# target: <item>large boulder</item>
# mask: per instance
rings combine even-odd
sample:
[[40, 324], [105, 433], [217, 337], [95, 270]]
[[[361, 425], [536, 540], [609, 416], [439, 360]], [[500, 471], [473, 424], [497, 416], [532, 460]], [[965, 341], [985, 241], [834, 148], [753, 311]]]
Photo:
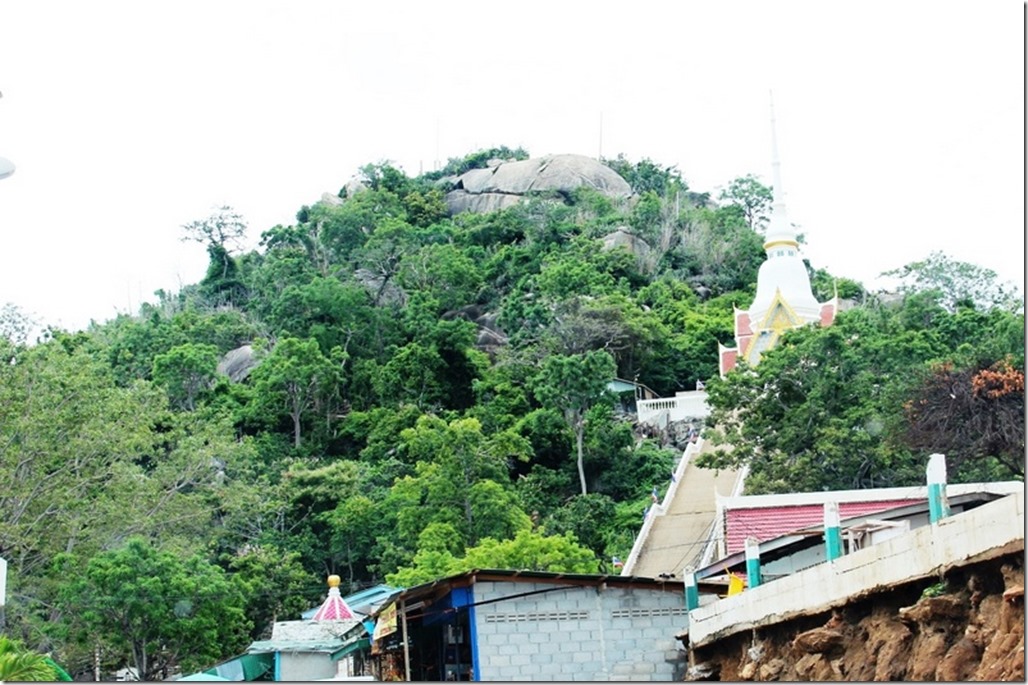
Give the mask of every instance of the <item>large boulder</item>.
[[492, 356], [496, 354], [500, 348], [508, 344], [508, 335], [498, 327], [498, 314], [494, 312], [487, 312], [479, 305], [468, 305], [458, 309], [446, 312], [442, 316], [443, 320], [463, 319], [478, 325], [478, 332], [475, 345], [480, 350]]
[[217, 366], [217, 372], [227, 376], [234, 382], [242, 382], [258, 364], [260, 360], [256, 356], [251, 345], [247, 344], [227, 352]]
[[612, 232], [606, 235], [602, 239], [604, 250], [610, 250], [621, 247], [626, 249], [634, 255], [641, 257], [647, 256], [652, 250], [650, 246], [646, 241], [630, 232], [630, 230], [624, 227], [618, 227]]
[[368, 269], [360, 268], [354, 272], [355, 279], [372, 297], [376, 305], [393, 304], [404, 306], [407, 301], [407, 295], [405, 291], [390, 280], [386, 280], [382, 275], [375, 273]]
[[328, 192], [324, 192], [321, 197], [320, 203], [331, 206], [341, 206], [345, 201], [337, 195]]
[[621, 176], [599, 161], [582, 155], [564, 154], [496, 164], [487, 168], [470, 170], [453, 180], [453, 188], [445, 198], [451, 215], [469, 211], [479, 213], [493, 211], [516, 204], [529, 194], [551, 192], [567, 194], [583, 186], [590, 187], [611, 198], [628, 198], [632, 193], [631, 187]]

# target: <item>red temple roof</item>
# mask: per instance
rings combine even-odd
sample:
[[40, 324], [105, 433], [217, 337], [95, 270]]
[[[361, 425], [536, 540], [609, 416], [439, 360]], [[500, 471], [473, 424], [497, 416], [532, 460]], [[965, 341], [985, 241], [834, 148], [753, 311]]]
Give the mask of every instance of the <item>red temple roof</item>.
[[[780, 537], [807, 527], [822, 525], [824, 520], [823, 503], [793, 505], [740, 508], [728, 509], [726, 513], [726, 528], [725, 539], [727, 555], [744, 550], [746, 538], [751, 536], [762, 542]], [[840, 519], [866, 516], [907, 505], [925, 502], [924, 498], [870, 501], [843, 502], [839, 504]]]

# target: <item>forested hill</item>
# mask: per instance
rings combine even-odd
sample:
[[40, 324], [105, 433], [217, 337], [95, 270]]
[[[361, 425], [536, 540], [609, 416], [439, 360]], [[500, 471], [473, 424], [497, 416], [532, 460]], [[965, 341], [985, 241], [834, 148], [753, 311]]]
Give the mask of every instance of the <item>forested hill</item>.
[[[211, 257], [205, 278], [175, 293], [159, 292], [159, 303], [75, 333], [55, 330], [32, 346], [18, 338], [17, 319], [5, 318], [0, 390], [0, 555], [10, 563], [6, 630], [33, 650], [50, 651], [71, 670], [89, 671], [98, 652], [106, 670], [133, 662], [149, 680], [175, 665], [188, 671], [239, 653], [274, 620], [292, 619], [322, 596], [327, 573], [342, 575], [344, 592], [380, 582], [409, 585], [468, 568], [501, 567], [589, 572], [612, 571], [611, 557], [627, 555], [653, 491], [665, 491], [678, 452], [638, 434], [605, 387], [613, 377], [637, 381], [665, 396], [707, 380], [715, 420], [709, 434], [737, 447], [714, 463], [750, 462], [752, 492], [920, 484], [927, 450], [951, 454], [953, 479], [1023, 475], [1024, 307], [1012, 306], [991, 272], [935, 255], [904, 270], [907, 293], [889, 306], [854, 282], [812, 269], [815, 293], [822, 301], [837, 293], [855, 304], [830, 328], [796, 330], [754, 370], [744, 368], [717, 379], [717, 344], [732, 342], [733, 305], [748, 306], [763, 256], [762, 235], [771, 193], [751, 176], [733, 180], [717, 198], [690, 189], [677, 170], [646, 161], [604, 160], [632, 189], [627, 195], [597, 184], [530, 188], [499, 210], [452, 214], [446, 195], [493, 159], [527, 159], [525, 151], [500, 148], [454, 160], [442, 171], [411, 178], [387, 164], [369, 165], [337, 194], [298, 209], [295, 224], [264, 229], [260, 249], [242, 254], [235, 246], [248, 227], [227, 207], [183, 228]], [[217, 369], [234, 350], [233, 380]]]

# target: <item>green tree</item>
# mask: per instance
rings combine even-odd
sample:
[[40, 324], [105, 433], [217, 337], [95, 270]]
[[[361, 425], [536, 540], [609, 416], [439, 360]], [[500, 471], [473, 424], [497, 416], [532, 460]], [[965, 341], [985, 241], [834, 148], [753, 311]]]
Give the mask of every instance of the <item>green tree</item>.
[[276, 333], [284, 337], [313, 338], [317, 340], [323, 353], [328, 354], [334, 347], [339, 347], [348, 354], [353, 344], [354, 352], [368, 354], [373, 352], [378, 343], [371, 334], [377, 323], [377, 312], [372, 308], [370, 296], [365, 289], [351, 282], [343, 282], [336, 278], [316, 276], [301, 284], [288, 285], [273, 301], [266, 321]]
[[395, 350], [389, 361], [376, 370], [373, 380], [375, 391], [382, 404], [401, 403], [410, 403], [422, 408], [441, 406], [446, 402], [442, 373], [445, 368], [445, 364], [435, 346], [412, 342]]
[[451, 244], [430, 244], [405, 257], [399, 276], [399, 284], [409, 291], [418, 291], [431, 293], [437, 303], [438, 310], [435, 315], [466, 305], [474, 304], [483, 283], [483, 278], [480, 268], [466, 252]]
[[598, 555], [603, 555], [608, 541], [608, 535], [614, 521], [615, 501], [607, 495], [592, 493], [573, 496], [547, 518], [543, 527], [548, 532], [556, 534], [570, 533], [584, 546], [592, 550]]
[[673, 196], [675, 192], [687, 190], [687, 186], [675, 166], [664, 167], [646, 158], [634, 164], [621, 153], [615, 159], [602, 158], [601, 161], [621, 176], [632, 188], [633, 192], [640, 196], [647, 192], [651, 192], [660, 197]]
[[528, 151], [521, 147], [510, 149], [506, 145], [492, 148], [479, 150], [471, 153], [462, 158], [450, 158], [440, 171], [425, 173], [422, 177], [429, 180], [441, 179], [448, 176], [458, 176], [472, 169], [481, 168], [486, 168], [489, 162], [494, 159], [506, 161], [528, 160], [529, 156]]
[[356, 587], [360, 578], [370, 576], [370, 567], [375, 561], [373, 554], [376, 544], [376, 537], [381, 521], [376, 502], [366, 494], [359, 494], [340, 501], [336, 507], [327, 517], [331, 533], [329, 542], [332, 555], [346, 572], [346, 580], [349, 586]]
[[939, 297], [939, 303], [949, 311], [954, 312], [960, 303], [971, 303], [978, 309], [1000, 308], [1009, 311], [1023, 311], [1023, 295], [1015, 284], [1000, 282], [995, 271], [969, 263], [958, 261], [937, 250], [924, 259], [881, 274], [898, 279], [900, 293], [936, 292]]
[[[845, 312], [830, 329], [811, 327], [792, 331], [783, 338], [783, 344], [765, 355], [756, 369], [742, 365], [723, 379], [714, 377], [706, 388], [712, 409], [707, 431], [716, 444], [731, 445], [733, 449], [700, 456], [698, 465], [719, 468], [749, 465], [747, 493], [807, 491], [909, 485], [921, 481], [923, 468], [914, 468], [912, 454], [887, 444], [885, 422], [897, 410], [891, 392], [887, 390], [900, 374], [909, 372], [890, 351], [888, 338], [872, 327], [870, 318]], [[931, 354], [932, 346], [927, 344], [907, 357], [911, 363], [923, 363], [923, 354]]]
[[414, 564], [387, 576], [387, 583], [407, 587], [476, 569], [499, 569], [578, 573], [597, 573], [599, 568], [599, 563], [592, 551], [580, 545], [572, 534], [547, 536], [530, 530], [523, 530], [511, 539], [501, 540], [486, 538], [478, 545], [468, 549], [464, 557], [455, 557], [445, 549], [424, 548], [431, 551], [417, 557]]
[[43, 682], [48, 681], [52, 682], [58, 680], [58, 674], [45, 655], [35, 653], [25, 648], [21, 642], [12, 639], [0, 634], [0, 682], [21, 682], [30, 681]]
[[669, 333], [653, 312], [647, 311], [619, 292], [599, 297], [573, 297], [553, 305], [554, 318], [543, 334], [543, 344], [548, 351], [567, 355], [582, 354], [591, 350], [605, 350], [615, 359], [616, 374], [623, 378], [635, 378]]
[[518, 506], [509, 486], [508, 462], [527, 458], [528, 448], [526, 441], [511, 434], [483, 435], [480, 423], [475, 419], [457, 419], [448, 423], [436, 417], [424, 416], [419, 418], [416, 426], [401, 433], [402, 446], [407, 458], [416, 462], [416, 477], [407, 479], [402, 485], [426, 508], [422, 511], [398, 511], [398, 530], [410, 540], [414, 540], [431, 520], [451, 523], [460, 531], [466, 544], [473, 544], [486, 536], [505, 537], [530, 524], [529, 519]]
[[721, 191], [719, 199], [740, 208], [746, 223], [750, 229], [762, 234], [766, 228], [769, 218], [769, 212], [773, 199], [772, 189], [760, 183], [752, 173], [732, 180], [727, 188]]
[[195, 555], [185, 557], [175, 552], [158, 550], [143, 538], [131, 538], [121, 547], [96, 555], [81, 569], [81, 559], [62, 554], [55, 561], [59, 573], [70, 580], [62, 586], [58, 597], [66, 620], [73, 622], [77, 638], [88, 643], [98, 635], [110, 636], [125, 659], [134, 664], [142, 680], [157, 680], [166, 677], [168, 669], [176, 665], [187, 671], [202, 667], [237, 653], [247, 644], [250, 624], [243, 611], [243, 596], [220, 568]]
[[327, 461], [309, 457], [293, 460], [281, 475], [282, 483], [281, 495], [286, 506], [282, 513], [286, 525], [281, 535], [272, 538], [276, 545], [285, 549], [299, 552], [305, 566], [320, 576], [337, 572], [337, 560], [331, 544], [334, 511], [344, 502], [365, 492], [366, 466], [355, 461], [343, 460]]
[[231, 250], [240, 248], [246, 233], [247, 226], [242, 216], [229, 206], [225, 205], [214, 209], [208, 217], [182, 225], [185, 235], [183, 241], [194, 241], [206, 245], [209, 257], [208, 271], [200, 285], [200, 290], [216, 304], [231, 303], [241, 303], [245, 296], [245, 288], [239, 277], [237, 265], [231, 254]]
[[606, 351], [595, 350], [579, 355], [552, 355], [545, 358], [540, 372], [534, 382], [534, 392], [539, 401], [562, 412], [569, 428], [575, 437], [578, 470], [582, 494], [587, 494], [587, 482], [584, 465], [584, 440], [586, 411], [603, 397], [608, 383], [614, 378], [616, 367], [614, 360]]
[[477, 546], [469, 549], [463, 560], [462, 570], [492, 567], [496, 568], [575, 573], [595, 573], [598, 569], [598, 563], [592, 552], [583, 546], [570, 534], [548, 536], [524, 529], [511, 539], [505, 540], [485, 539]]
[[315, 579], [303, 568], [298, 552], [287, 552], [272, 546], [251, 546], [223, 559], [231, 579], [239, 589], [244, 600], [244, 614], [253, 626], [250, 635], [254, 640], [270, 638], [272, 625], [279, 620], [293, 620], [309, 607], [314, 599], [311, 592]]
[[27, 344], [30, 333], [40, 324], [34, 318], [16, 305], [9, 302], [0, 306], [0, 337], [5, 339], [14, 344]]
[[169, 399], [174, 406], [191, 411], [195, 410], [197, 397], [213, 384], [219, 359], [218, 350], [215, 346], [201, 343], [188, 343], [174, 347], [164, 354], [157, 355], [154, 359], [152, 377], [157, 384], [164, 386], [168, 393]]
[[140, 382], [123, 389], [116, 386], [109, 371], [82, 346], [68, 350], [58, 340], [28, 348], [14, 348], [0, 339], [0, 444], [0, 555], [7, 559], [16, 575], [32, 577], [56, 552], [104, 543], [114, 524], [121, 528], [139, 521], [126, 521], [124, 504], [118, 513], [111, 510], [117, 495], [134, 504], [144, 482], [135, 461], [155, 448], [154, 420], [163, 409], [162, 393]]
[[676, 275], [693, 286], [704, 298], [715, 297], [736, 290], [752, 290], [760, 267], [766, 258], [761, 236], [747, 226], [741, 210], [733, 205], [720, 208], [689, 208], [683, 212], [682, 229], [678, 244], [670, 251], [668, 259]]
[[360, 256], [368, 239], [388, 222], [403, 222], [407, 214], [397, 193], [382, 189], [363, 191], [351, 197], [340, 207], [317, 204], [311, 211], [310, 222], [320, 227], [317, 233], [319, 242], [323, 245], [330, 263], [352, 266]]
[[410, 222], [414, 227], [426, 227], [444, 220], [448, 215], [448, 209], [441, 192], [437, 187], [424, 192], [417, 190], [408, 193], [403, 199], [403, 204]]
[[376, 164], [367, 164], [360, 168], [362, 182], [369, 188], [376, 191], [383, 190], [396, 194], [400, 197], [404, 197], [410, 189], [411, 181], [402, 170], [393, 167], [389, 161], [383, 161]]
[[182, 239], [225, 248], [238, 248], [246, 233], [247, 225], [243, 217], [230, 206], [224, 205], [214, 209], [208, 217], [191, 222], [182, 226], [186, 235]]
[[301, 446], [303, 420], [320, 408], [326, 419], [331, 415], [330, 400], [337, 390], [340, 379], [341, 361], [323, 355], [316, 340], [287, 337], [279, 341], [268, 356], [252, 373], [258, 397], [258, 404], [269, 409], [274, 414], [288, 416], [291, 422], [294, 448]]

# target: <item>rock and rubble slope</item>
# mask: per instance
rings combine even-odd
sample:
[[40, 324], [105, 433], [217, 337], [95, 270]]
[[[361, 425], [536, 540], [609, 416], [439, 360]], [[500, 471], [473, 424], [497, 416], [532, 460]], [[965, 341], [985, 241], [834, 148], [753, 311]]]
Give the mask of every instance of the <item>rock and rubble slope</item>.
[[721, 641], [696, 655], [688, 679], [738, 681], [1025, 681], [1024, 550], [952, 572], [944, 581], [933, 584], [913, 584], [857, 600], [838, 611], [803, 618]]

